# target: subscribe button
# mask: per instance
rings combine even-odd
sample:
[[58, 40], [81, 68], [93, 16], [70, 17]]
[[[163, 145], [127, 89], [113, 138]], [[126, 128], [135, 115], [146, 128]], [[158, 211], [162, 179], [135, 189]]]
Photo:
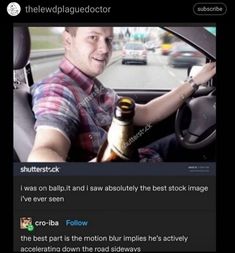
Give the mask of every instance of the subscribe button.
[[197, 15], [214, 15], [212, 16], [219, 15], [223, 15], [225, 14], [227, 10], [227, 6], [223, 3], [208, 3], [204, 2], [206, 3], [196, 3], [193, 7], [193, 12]]

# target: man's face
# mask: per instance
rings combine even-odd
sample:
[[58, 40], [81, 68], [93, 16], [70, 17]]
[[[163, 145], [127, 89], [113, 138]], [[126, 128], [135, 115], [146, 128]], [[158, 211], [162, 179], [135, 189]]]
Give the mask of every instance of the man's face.
[[66, 35], [69, 41], [65, 42], [66, 52], [66, 57], [77, 67], [84, 73], [89, 76], [94, 77], [102, 73], [110, 58], [112, 50], [113, 31], [112, 27], [78, 27], [75, 38], [69, 34]]

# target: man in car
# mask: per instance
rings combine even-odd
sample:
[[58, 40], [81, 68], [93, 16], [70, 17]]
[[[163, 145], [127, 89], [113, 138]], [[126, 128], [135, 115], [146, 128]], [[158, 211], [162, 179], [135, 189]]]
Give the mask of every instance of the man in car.
[[[111, 123], [114, 109], [118, 97], [114, 90], [105, 87], [96, 79], [104, 70], [111, 56], [112, 50], [113, 28], [109, 27], [66, 27], [63, 33], [63, 40], [65, 51], [64, 57], [60, 63], [58, 71], [42, 81], [33, 85], [32, 89], [33, 105], [33, 109], [36, 119], [35, 130], [36, 128], [36, 138], [31, 152], [28, 158], [29, 162], [44, 162], [83, 161], [94, 161], [100, 146], [106, 138], [107, 130]], [[209, 63], [204, 65], [201, 71], [190, 80], [185, 82], [173, 90], [162, 96], [151, 101], [144, 105], [136, 104], [134, 120], [134, 124], [138, 126], [144, 126], [148, 124], [154, 124], [164, 119], [173, 113], [182, 105], [186, 98], [192, 94], [198, 86], [208, 81], [216, 73], [215, 63]], [[162, 161], [157, 151], [150, 147], [139, 153], [142, 158], [146, 155], [150, 160], [157, 161]]]

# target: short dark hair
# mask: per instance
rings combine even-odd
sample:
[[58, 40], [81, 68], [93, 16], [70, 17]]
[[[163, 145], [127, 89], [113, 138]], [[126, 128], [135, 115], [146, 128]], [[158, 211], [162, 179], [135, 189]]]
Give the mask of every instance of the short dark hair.
[[75, 37], [76, 36], [77, 28], [79, 27], [65, 27], [65, 31], [71, 34], [71, 36]]

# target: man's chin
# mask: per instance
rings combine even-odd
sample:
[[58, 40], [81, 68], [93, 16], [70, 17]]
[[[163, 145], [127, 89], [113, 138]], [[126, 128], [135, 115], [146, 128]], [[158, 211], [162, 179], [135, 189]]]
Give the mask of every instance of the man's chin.
[[100, 68], [95, 70], [94, 68], [93, 70], [94, 76], [97, 76], [103, 73], [104, 69], [105, 68]]

